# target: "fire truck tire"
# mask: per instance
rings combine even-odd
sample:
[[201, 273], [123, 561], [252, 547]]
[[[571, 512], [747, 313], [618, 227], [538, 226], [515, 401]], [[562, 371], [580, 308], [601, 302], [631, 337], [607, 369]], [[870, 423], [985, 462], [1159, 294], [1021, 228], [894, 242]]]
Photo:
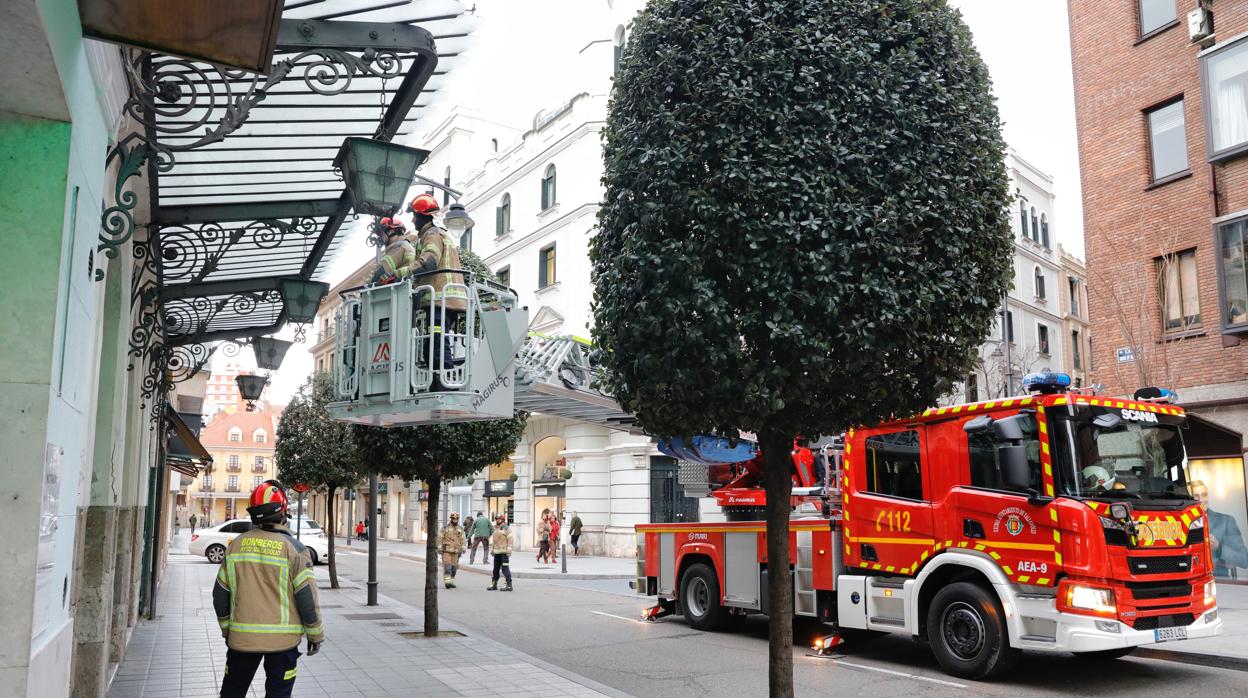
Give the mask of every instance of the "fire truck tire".
[[995, 595], [980, 585], [969, 582], [956, 582], [940, 590], [932, 600], [927, 616], [927, 635], [931, 650], [944, 671], [952, 675], [969, 679], [985, 679], [997, 676], [1008, 670], [1018, 658], [1020, 651], [1010, 647], [1003, 609]]
[[730, 619], [730, 610], [721, 605], [719, 583], [713, 570], [704, 563], [695, 563], [686, 569], [681, 579], [680, 588], [680, 607], [688, 625], [699, 630], [715, 630], [724, 627]]
[[1111, 660], [1121, 658], [1129, 655], [1136, 650], [1136, 646], [1126, 647], [1100, 651], [1078, 652], [1073, 654], [1080, 659], [1095, 660]]

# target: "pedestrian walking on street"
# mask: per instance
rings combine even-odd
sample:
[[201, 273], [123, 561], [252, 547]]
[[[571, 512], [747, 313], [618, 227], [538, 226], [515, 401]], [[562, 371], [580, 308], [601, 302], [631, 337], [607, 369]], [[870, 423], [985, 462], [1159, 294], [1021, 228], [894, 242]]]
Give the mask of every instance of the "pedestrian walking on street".
[[449, 519], [449, 525], [443, 528], [438, 534], [437, 545], [443, 567], [443, 579], [445, 588], [450, 589], [456, 587], [455, 580], [459, 560], [466, 547], [465, 536], [459, 524], [459, 516], [458, 512], [451, 512]]
[[558, 514], [552, 512], [550, 520], [550, 556], [552, 563], [557, 563], [557, 559], [559, 544], [560, 523]]
[[537, 536], [539, 548], [535, 559], [540, 562], [549, 562], [548, 558], [549, 554], [550, 544], [549, 540], [550, 534], [550, 509], [544, 509], [541, 513], [541, 517], [537, 527]]
[[355, 535], [357, 540], [365, 540], [365, 532], [366, 530], [364, 521], [359, 521], [355, 528]]
[[492, 583], [486, 590], [498, 590], [498, 584], [500, 573], [505, 577], [506, 585], [502, 591], [512, 591], [512, 577], [509, 564], [510, 555], [514, 544], [514, 539], [504, 515], [500, 513], [496, 517], [496, 522], [490, 543], [493, 548], [493, 562]]
[[483, 516], [483, 512], [479, 511], [475, 520], [474, 520], [471, 534], [472, 538], [472, 545], [470, 553], [470, 564], [474, 564], [475, 556], [478, 545], [483, 546], [483, 563], [490, 559], [490, 537], [494, 531], [487, 517]]
[[189, 518], [190, 530], [192, 537], [195, 533], [196, 524], [198, 523], [198, 519], [196, 515], [192, 514]]
[[472, 531], [473, 518], [470, 513], [465, 516], [463, 523], [463, 531], [467, 542], [471, 543], [472, 538], [471, 529]]
[[570, 536], [571, 542], [574, 552], [574, 556], [579, 556], [579, 540], [582, 532], [583, 524], [577, 513], [573, 510], [570, 522]]
[[287, 497], [278, 482], [270, 480], [254, 489], [247, 510], [255, 527], [230, 541], [213, 588], [213, 605], [228, 649], [220, 696], [224, 698], [246, 697], [258, 666], [263, 662], [266, 676], [265, 698], [287, 698], [291, 695], [296, 677], [300, 641], [307, 635], [307, 656], [314, 656], [325, 641], [310, 554], [285, 525], [287, 518]]

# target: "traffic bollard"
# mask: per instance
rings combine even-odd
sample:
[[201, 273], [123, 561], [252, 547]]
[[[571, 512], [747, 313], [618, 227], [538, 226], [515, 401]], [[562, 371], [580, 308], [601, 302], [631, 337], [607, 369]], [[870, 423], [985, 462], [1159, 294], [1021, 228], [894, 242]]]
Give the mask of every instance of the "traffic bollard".
[[567, 572], [567, 567], [566, 544], [561, 544], [561, 573], [566, 574]]

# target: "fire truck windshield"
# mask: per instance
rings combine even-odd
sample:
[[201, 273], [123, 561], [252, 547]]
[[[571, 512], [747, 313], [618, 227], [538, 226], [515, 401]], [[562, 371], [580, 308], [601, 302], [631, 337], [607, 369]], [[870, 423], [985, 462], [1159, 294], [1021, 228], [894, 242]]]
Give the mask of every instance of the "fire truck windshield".
[[1060, 419], [1054, 436], [1066, 442], [1066, 448], [1055, 448], [1068, 467], [1059, 468], [1063, 473], [1061, 488], [1068, 495], [1105, 499], [1191, 499], [1188, 485], [1186, 456], [1177, 418], [1147, 413], [1093, 407], [1078, 409], [1069, 419]]

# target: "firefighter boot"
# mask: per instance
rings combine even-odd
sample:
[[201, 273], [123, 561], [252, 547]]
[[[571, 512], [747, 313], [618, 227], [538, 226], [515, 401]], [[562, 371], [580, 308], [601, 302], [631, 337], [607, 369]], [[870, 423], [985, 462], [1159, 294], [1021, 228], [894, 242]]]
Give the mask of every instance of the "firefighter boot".
[[444, 575], [443, 579], [445, 588], [449, 589], [454, 586], [452, 578], [448, 575]]
[[491, 591], [498, 590], [498, 580], [496, 579], [492, 581], [491, 586], [487, 587], [487, 591]]
[[512, 583], [511, 580], [507, 580], [505, 587], [501, 590], [504, 591], [509, 591], [507, 592], [513, 591]]

